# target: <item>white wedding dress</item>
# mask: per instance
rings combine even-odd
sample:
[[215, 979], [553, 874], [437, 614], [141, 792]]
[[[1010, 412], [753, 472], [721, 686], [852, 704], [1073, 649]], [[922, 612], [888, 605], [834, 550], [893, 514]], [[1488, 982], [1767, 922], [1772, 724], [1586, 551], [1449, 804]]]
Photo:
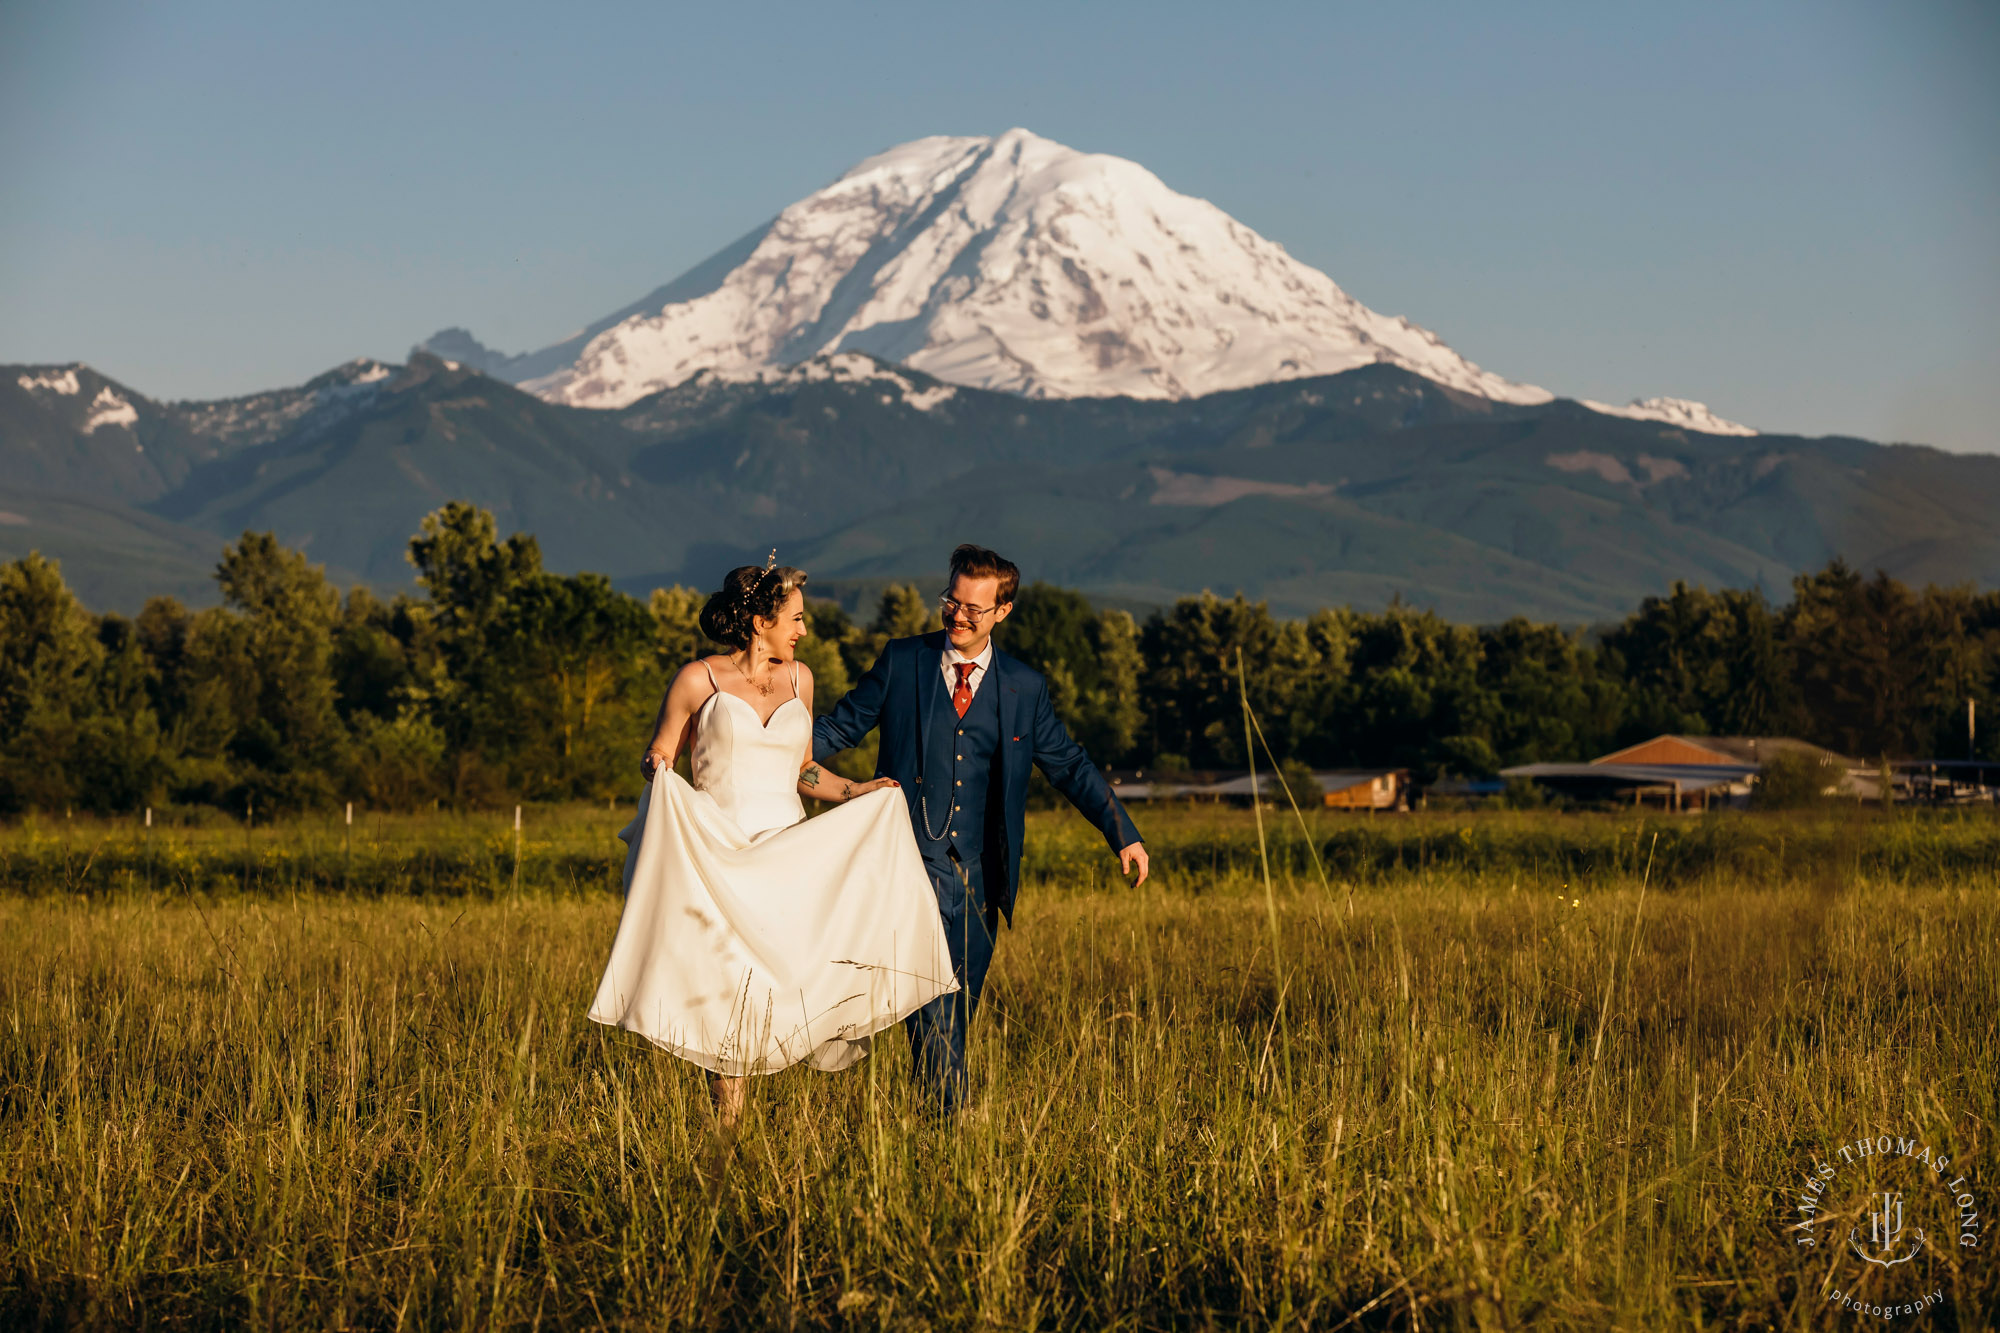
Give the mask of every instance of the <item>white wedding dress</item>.
[[799, 698], [794, 670], [793, 695], [762, 725], [749, 702], [718, 689], [695, 713], [690, 784], [669, 768], [657, 771], [622, 838], [628, 845], [623, 916], [589, 1018], [638, 1033], [675, 1054], [723, 1075], [769, 1073], [803, 1060], [824, 1071], [843, 1068], [866, 1056], [870, 1037], [956, 985], [936, 901], [901, 794], [885, 787], [806, 820], [796, 785], [811, 742], [812, 716]]

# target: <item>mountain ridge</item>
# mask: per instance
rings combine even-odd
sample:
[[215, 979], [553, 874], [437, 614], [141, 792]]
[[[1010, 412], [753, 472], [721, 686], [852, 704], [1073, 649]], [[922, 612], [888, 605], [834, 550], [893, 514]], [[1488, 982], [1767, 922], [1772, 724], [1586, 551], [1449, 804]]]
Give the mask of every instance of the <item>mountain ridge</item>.
[[205, 588], [200, 558], [248, 529], [271, 530], [338, 574], [388, 591], [410, 585], [404, 550], [422, 515], [454, 498], [492, 508], [502, 530], [534, 533], [552, 570], [596, 569], [634, 592], [673, 581], [704, 585], [776, 545], [824, 588], [937, 577], [951, 545], [974, 539], [1010, 552], [1028, 573], [1128, 607], [1211, 589], [1265, 598], [1287, 615], [1337, 601], [1374, 606], [1393, 596], [1475, 622], [1522, 614], [1574, 624], [1613, 619], [1678, 580], [1770, 589], [1837, 556], [1917, 582], [2000, 584], [2000, 459], [1834, 437], [1730, 436], [1596, 412], [1576, 402], [1499, 403], [1386, 364], [1183, 399], [1032, 398], [962, 386], [852, 352], [741, 380], [704, 374], [612, 411], [553, 405], [464, 364], [420, 353], [402, 365], [353, 361], [296, 388], [213, 403], [158, 403], [87, 367], [0, 367], [0, 560], [40, 548], [87, 576], [79, 586], [94, 605], [132, 610], [152, 592]]

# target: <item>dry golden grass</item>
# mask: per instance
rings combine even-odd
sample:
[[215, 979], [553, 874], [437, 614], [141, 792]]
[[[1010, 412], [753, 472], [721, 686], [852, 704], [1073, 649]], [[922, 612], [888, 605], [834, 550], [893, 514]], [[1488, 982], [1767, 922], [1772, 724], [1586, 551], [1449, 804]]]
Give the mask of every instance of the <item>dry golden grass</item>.
[[[846, 1075], [790, 1071], [755, 1083], [741, 1140], [720, 1149], [695, 1071], [583, 1019], [619, 910], [605, 891], [461, 895], [109, 891], [0, 898], [0, 1323], [8, 1327], [551, 1328], [1817, 1327], [1842, 1322], [1823, 1291], [1946, 1291], [1932, 1327], [1985, 1327], [2000, 1304], [2000, 1274], [1985, 1251], [1939, 1243], [1906, 1268], [1869, 1279], [1833, 1245], [1799, 1248], [1790, 1204], [1810, 1164], [1863, 1134], [1922, 1135], [1992, 1196], [2000, 1075], [2000, 901], [1994, 874], [1886, 877], [1833, 855], [1739, 886], [1716, 874], [1667, 885], [1607, 864], [1590, 877], [1436, 862], [1319, 881], [1280, 869], [1277, 972], [1263, 886], [1243, 857], [1204, 873], [1191, 852], [1159, 888], [1053, 879], [1026, 889], [973, 1035], [974, 1109], [939, 1127], [910, 1094], [900, 1033]], [[1230, 837], [1256, 857], [1241, 820], [1199, 815], [1183, 833]], [[1040, 828], [1055, 857], [1074, 835]]]

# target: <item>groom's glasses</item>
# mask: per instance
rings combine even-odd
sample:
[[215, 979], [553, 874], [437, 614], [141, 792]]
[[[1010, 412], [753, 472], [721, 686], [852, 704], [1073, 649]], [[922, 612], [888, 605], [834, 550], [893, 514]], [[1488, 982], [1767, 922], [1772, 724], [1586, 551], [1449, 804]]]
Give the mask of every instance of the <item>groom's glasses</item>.
[[942, 595], [938, 601], [943, 616], [947, 621], [956, 622], [962, 617], [976, 627], [984, 618], [993, 614], [998, 607], [982, 608], [961, 603], [948, 595]]

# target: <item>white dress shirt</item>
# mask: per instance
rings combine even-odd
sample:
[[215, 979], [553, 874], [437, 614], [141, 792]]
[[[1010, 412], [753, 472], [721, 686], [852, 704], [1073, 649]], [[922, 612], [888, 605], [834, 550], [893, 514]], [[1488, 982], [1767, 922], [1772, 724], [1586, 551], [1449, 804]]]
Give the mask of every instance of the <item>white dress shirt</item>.
[[966, 662], [974, 663], [974, 670], [969, 674], [967, 684], [975, 696], [988, 672], [994, 649], [990, 637], [981, 653], [974, 657], [967, 657], [948, 644], [942, 656], [942, 668], [949, 699], [957, 687], [958, 675], [956, 664]]

